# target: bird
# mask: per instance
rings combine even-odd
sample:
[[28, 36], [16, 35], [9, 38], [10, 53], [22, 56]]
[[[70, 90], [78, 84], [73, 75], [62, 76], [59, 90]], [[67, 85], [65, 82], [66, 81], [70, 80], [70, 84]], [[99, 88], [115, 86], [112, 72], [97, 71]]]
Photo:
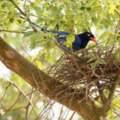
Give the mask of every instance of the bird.
[[71, 44], [71, 48], [70, 48], [65, 45], [66, 41], [70, 40], [66, 38], [72, 33], [61, 31], [56, 32], [57, 34], [57, 38], [56, 38], [58, 43], [59, 43], [62, 48], [66, 50], [70, 50], [74, 52], [78, 51], [78, 50], [86, 48], [86, 47], [90, 40], [91, 41], [95, 43], [97, 43], [96, 38], [93, 34], [94, 33], [86, 31], [78, 34], [75, 34], [74, 40], [72, 40]]

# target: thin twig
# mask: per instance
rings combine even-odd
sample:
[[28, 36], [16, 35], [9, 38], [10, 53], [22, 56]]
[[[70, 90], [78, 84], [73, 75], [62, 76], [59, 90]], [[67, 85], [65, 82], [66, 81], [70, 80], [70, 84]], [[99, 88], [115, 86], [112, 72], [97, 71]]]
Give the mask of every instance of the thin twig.
[[4, 32], [15, 33], [22, 34], [26, 33], [26, 32], [14, 30], [10, 30], [4, 29], [0, 29], [0, 32]]
[[15, 7], [25, 18], [27, 22], [28, 21], [31, 26], [36, 33], [37, 31], [37, 30], [35, 26], [36, 24], [32, 22], [26, 13], [13, 1], [15, 0], [9, 0]]

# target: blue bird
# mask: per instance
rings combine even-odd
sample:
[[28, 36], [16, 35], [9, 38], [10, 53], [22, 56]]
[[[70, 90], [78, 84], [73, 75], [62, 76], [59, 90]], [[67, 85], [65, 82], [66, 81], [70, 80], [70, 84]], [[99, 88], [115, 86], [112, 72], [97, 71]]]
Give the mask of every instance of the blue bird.
[[58, 31], [57, 33], [56, 31], [57, 37], [57, 41], [60, 45], [60, 47], [61, 45], [63, 49], [64, 48], [66, 50], [72, 50], [73, 52], [77, 51], [86, 47], [89, 41], [92, 41], [96, 43], [96, 39], [94, 35], [90, 32], [85, 32], [78, 34], [76, 34], [74, 39], [71, 44], [72, 44], [71, 47], [72, 48], [69, 48], [64, 44], [67, 40], [68, 35], [72, 34], [71, 33], [62, 31]]

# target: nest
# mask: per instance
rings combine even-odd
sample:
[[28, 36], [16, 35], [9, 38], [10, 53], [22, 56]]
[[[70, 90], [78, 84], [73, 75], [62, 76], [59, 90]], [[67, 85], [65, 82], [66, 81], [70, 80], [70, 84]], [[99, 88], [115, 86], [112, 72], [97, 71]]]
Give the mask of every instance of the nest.
[[115, 87], [118, 75], [118, 72], [120, 67], [120, 63], [116, 60], [114, 58], [114, 54], [109, 51], [100, 53], [100, 51], [95, 51], [85, 50], [80, 52], [75, 55], [68, 54], [59, 59], [55, 65], [50, 68], [50, 70], [49, 74], [53, 77], [58, 81], [84, 94], [88, 97], [88, 96], [95, 100], [101, 98], [102, 102], [104, 102], [104, 99], [108, 97], [109, 98], [111, 93]]

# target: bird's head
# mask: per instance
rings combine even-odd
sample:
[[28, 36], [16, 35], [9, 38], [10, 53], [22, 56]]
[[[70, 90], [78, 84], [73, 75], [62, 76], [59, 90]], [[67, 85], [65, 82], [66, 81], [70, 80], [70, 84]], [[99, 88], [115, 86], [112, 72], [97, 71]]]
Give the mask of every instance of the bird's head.
[[89, 40], [95, 43], [97, 43], [96, 38], [91, 32], [84, 32], [83, 35], [86, 39], [87, 40]]

